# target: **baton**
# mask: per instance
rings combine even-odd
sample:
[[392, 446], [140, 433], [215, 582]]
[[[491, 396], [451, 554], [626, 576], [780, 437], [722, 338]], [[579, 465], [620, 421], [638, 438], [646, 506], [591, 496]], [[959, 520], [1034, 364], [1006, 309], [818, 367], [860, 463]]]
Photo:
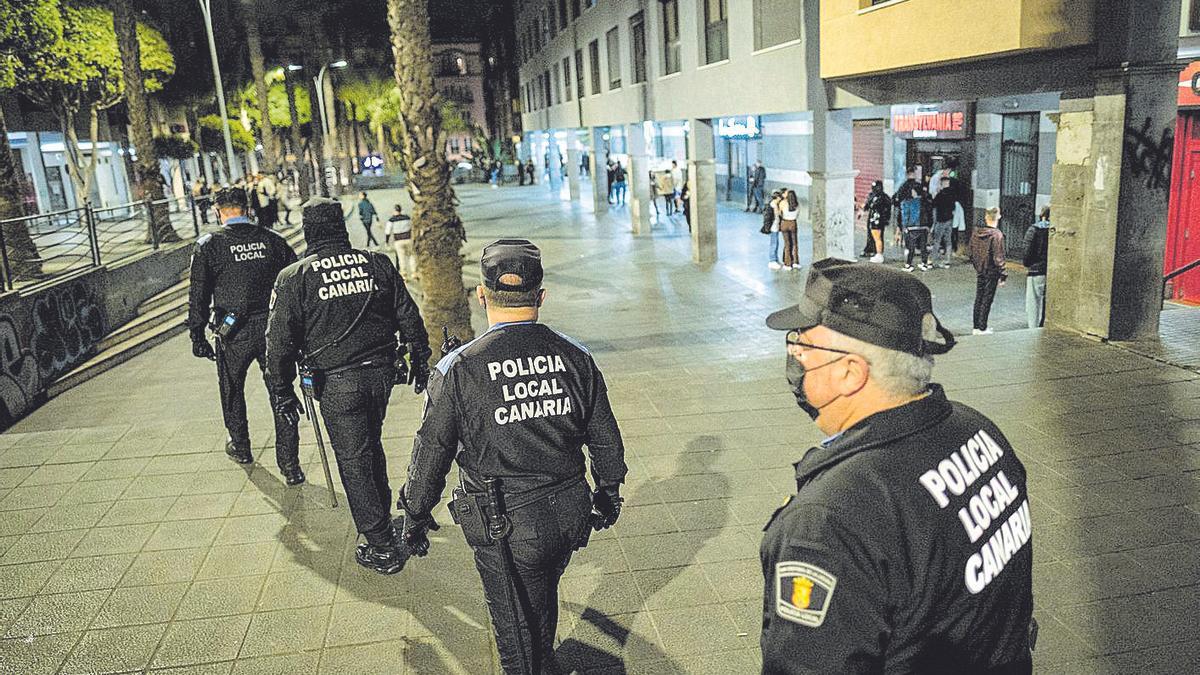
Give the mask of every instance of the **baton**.
[[[503, 504], [496, 477], [483, 479], [487, 495], [489, 517], [489, 534], [500, 547], [505, 579], [504, 583], [506, 599], [514, 620], [514, 625], [521, 662], [523, 674], [533, 675], [536, 671], [530, 667], [525, 650], [525, 634], [521, 627], [521, 616], [518, 612], [519, 605], [513, 559], [508, 537], [511, 533], [511, 522], [503, 511]], [[526, 611], [526, 622], [532, 633], [531, 616]], [[536, 662], [537, 656], [535, 648], [531, 653]]]
[[322, 463], [325, 477], [327, 481], [331, 508], [336, 508], [337, 504], [334, 487], [332, 483], [331, 473], [324, 444], [320, 423], [316, 413], [315, 405], [312, 398], [302, 386], [303, 395], [305, 402], [306, 412], [313, 426], [319, 453]]

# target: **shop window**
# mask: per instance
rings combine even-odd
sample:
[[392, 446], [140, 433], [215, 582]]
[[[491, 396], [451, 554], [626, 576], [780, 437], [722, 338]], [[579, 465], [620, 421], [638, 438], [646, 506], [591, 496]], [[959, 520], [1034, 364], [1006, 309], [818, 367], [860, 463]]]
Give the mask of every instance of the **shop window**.
[[727, 5], [726, 0], [703, 0], [704, 6], [705, 34], [705, 63], [710, 64], [728, 59], [728, 38]]
[[571, 71], [570, 64], [570, 57], [564, 57], [562, 61], [563, 86], [564, 96], [566, 101], [572, 101]]
[[607, 31], [606, 38], [607, 60], [609, 81], [608, 86], [609, 90], [619, 89], [622, 85], [621, 73], [620, 54], [619, 35], [617, 26]]
[[802, 35], [802, 6], [792, 0], [754, 0], [754, 49], [758, 50], [800, 39]]
[[660, 0], [662, 12], [662, 27], [663, 69], [664, 74], [672, 74], [681, 71], [681, 59], [678, 4], [678, 0]]
[[632, 53], [632, 83], [638, 83], [645, 82], [647, 78], [645, 33], [644, 14], [639, 12], [630, 19], [630, 38]]
[[598, 40], [592, 40], [589, 45], [590, 77], [590, 91], [592, 95], [601, 94], [601, 71]]

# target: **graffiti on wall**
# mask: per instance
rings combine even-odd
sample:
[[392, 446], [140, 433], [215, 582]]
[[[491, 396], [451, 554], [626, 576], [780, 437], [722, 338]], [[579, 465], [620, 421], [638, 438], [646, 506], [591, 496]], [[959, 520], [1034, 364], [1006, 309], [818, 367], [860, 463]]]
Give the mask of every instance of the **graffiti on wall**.
[[105, 335], [105, 323], [102, 306], [92, 285], [83, 280], [55, 287], [40, 295], [34, 300], [32, 308], [32, 346], [41, 378], [45, 381], [51, 381], [83, 361]]
[[1130, 126], [1125, 129], [1124, 153], [1129, 170], [1135, 178], [1144, 179], [1146, 187], [1153, 190], [1168, 190], [1174, 145], [1174, 131], [1168, 127], [1163, 129], [1160, 136], [1156, 139], [1151, 130], [1151, 119], [1147, 117], [1140, 129]]
[[0, 428], [5, 427], [32, 407], [42, 388], [37, 362], [32, 350], [22, 344], [16, 324], [10, 315], [0, 315]]

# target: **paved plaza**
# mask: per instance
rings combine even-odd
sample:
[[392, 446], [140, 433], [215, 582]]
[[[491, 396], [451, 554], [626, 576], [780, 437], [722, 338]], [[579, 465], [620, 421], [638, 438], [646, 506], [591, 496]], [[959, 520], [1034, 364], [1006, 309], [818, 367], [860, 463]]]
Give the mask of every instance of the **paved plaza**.
[[[339, 487], [339, 508], [330, 509], [310, 427], [303, 426], [301, 455], [310, 484], [286, 489], [274, 465], [269, 411], [263, 386], [253, 381], [247, 391], [256, 464], [242, 468], [225, 458], [213, 365], [193, 357], [182, 335], [50, 401], [0, 437], [0, 673], [164, 672], [194, 675], [242, 673], [487, 673], [497, 671], [487, 614], [470, 551], [442, 505], [430, 553], [389, 578], [364, 570], [353, 561], [354, 530]], [[588, 344], [605, 374], [628, 451], [627, 503], [620, 521], [576, 555], [562, 584], [559, 657], [579, 671], [610, 673], [756, 673], [762, 578], [757, 552], [763, 524], [795, 487], [792, 465], [821, 435], [797, 408], [784, 380], [784, 339], [762, 325], [767, 312], [795, 302], [806, 272], [770, 272], [756, 216], [723, 208], [718, 263], [696, 267], [682, 217], [635, 239], [623, 210], [597, 217], [537, 187], [461, 188], [469, 285], [477, 282], [481, 246], [500, 236], [526, 236], [543, 248], [548, 294], [542, 320]], [[1035, 661], [1039, 673], [1198, 672], [1200, 661], [1200, 374], [1119, 348], [1067, 334], [1016, 329], [1023, 325], [1023, 277], [1016, 273], [998, 300], [994, 335], [967, 337], [934, 370], [950, 396], [981, 409], [997, 422], [1028, 467], [1034, 526], [1035, 600], [1041, 633]], [[397, 387], [383, 438], [394, 491], [402, 482], [423, 399]], [[938, 312], [954, 331], [969, 332], [973, 275], [961, 267], [928, 273]], [[379, 191], [370, 197], [384, 214], [401, 191]], [[356, 217], [349, 230], [362, 242]]]

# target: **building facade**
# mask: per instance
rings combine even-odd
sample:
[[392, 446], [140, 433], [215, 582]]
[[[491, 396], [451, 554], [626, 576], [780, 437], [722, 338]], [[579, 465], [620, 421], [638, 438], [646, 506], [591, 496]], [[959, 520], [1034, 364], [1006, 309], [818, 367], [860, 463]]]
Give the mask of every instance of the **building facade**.
[[487, 125], [487, 113], [484, 92], [484, 69], [479, 42], [457, 41], [436, 41], [432, 46], [434, 64], [435, 86], [443, 100], [456, 103], [467, 129], [447, 133], [447, 157], [453, 163], [471, 160], [473, 139], [472, 128]]

